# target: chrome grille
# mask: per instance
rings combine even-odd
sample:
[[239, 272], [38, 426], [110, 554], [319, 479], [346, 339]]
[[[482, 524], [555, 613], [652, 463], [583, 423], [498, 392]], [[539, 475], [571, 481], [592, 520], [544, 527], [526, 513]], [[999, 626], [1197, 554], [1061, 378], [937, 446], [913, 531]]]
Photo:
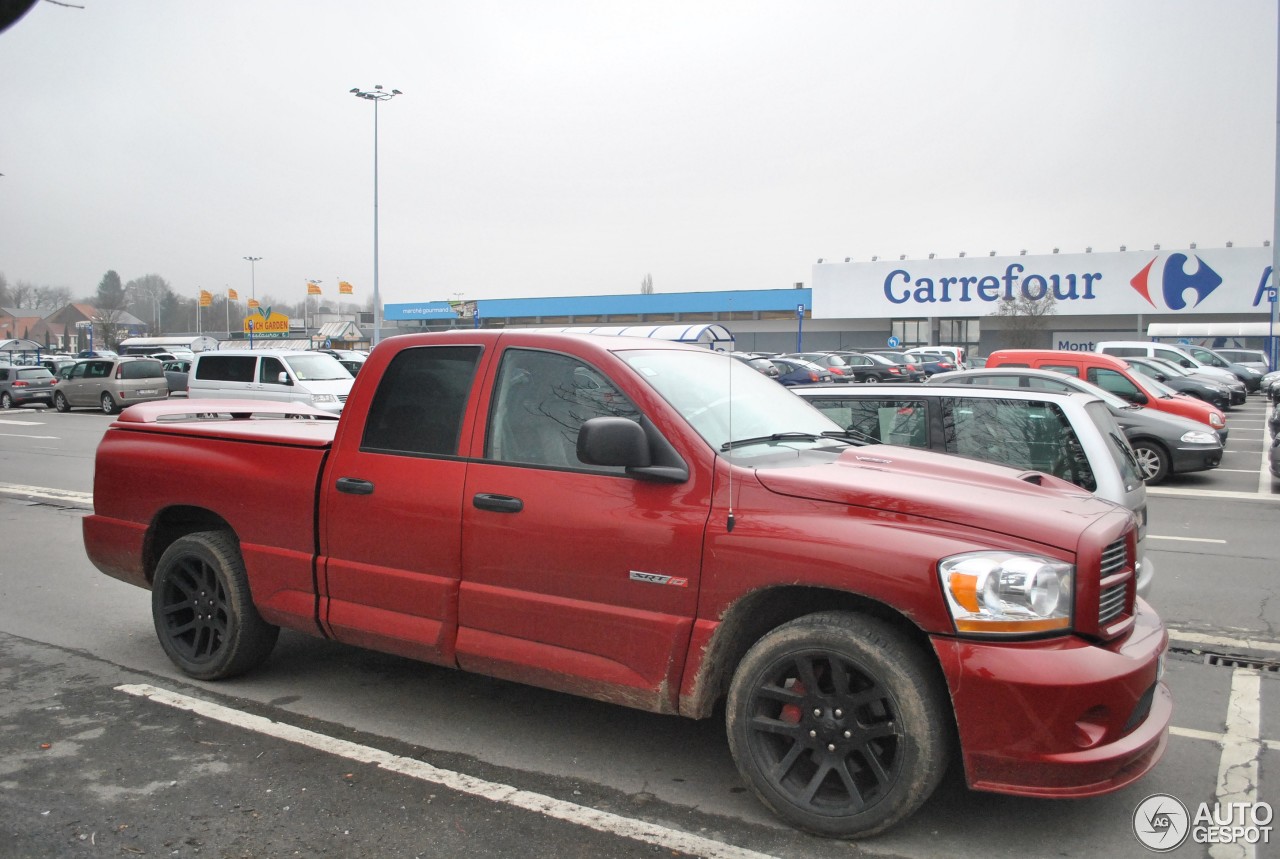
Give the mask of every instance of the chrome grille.
[[[1125, 613], [1129, 579], [1129, 578], [1101, 590], [1099, 594], [1099, 626], [1103, 626]], [[1103, 579], [1121, 573], [1127, 569], [1132, 569], [1128, 553], [1127, 540], [1121, 539], [1107, 546], [1101, 556], [1101, 575]]]
[[1105, 577], [1116, 574], [1124, 569], [1128, 563], [1127, 545], [1125, 540], [1121, 539], [1107, 546], [1102, 553], [1101, 562], [1101, 576]]
[[1105, 625], [1123, 613], [1125, 608], [1127, 581], [1101, 591], [1099, 603], [1099, 625]]

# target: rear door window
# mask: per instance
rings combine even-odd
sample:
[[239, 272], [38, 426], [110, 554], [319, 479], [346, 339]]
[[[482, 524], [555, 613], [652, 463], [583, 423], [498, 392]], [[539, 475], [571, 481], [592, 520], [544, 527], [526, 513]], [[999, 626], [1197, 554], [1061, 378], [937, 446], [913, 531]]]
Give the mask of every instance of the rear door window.
[[140, 379], [163, 378], [163, 364], [157, 360], [122, 361], [120, 375], [120, 379]]
[[394, 358], [385, 371], [373, 398], [361, 443], [361, 451], [423, 456], [456, 455], [467, 402], [469, 398], [477, 365], [482, 351], [478, 346], [442, 346], [405, 349]]
[[201, 357], [196, 364], [196, 379], [205, 380], [249, 383], [253, 383], [257, 357], [250, 355], [211, 355]]
[[985, 398], [954, 397], [942, 401], [942, 421], [946, 452], [1021, 469], [1041, 471], [1092, 491], [1097, 489], [1096, 480], [1081, 443], [1068, 418], [1056, 403]]

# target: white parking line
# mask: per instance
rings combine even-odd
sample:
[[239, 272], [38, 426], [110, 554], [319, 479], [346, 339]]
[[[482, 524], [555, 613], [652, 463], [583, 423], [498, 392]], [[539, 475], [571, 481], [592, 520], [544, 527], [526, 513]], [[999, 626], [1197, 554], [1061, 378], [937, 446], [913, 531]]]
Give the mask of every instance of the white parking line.
[[0, 437], [28, 438], [32, 439], [51, 440], [61, 438], [57, 436], [35, 435], [16, 433], [0, 433]]
[[33, 425], [43, 425], [44, 421], [13, 420], [9, 419], [0, 419], [0, 424], [5, 424], [26, 426]]
[[81, 504], [92, 505], [93, 499], [92, 493], [33, 486], [4, 483], [0, 483], [0, 494], [14, 495], [24, 497]]
[[368, 763], [465, 794], [513, 806], [597, 831], [654, 845], [676, 852], [717, 859], [770, 859], [767, 855], [660, 826], [436, 767], [413, 758], [404, 757], [197, 699], [145, 684], [127, 684], [116, 687], [117, 691], [197, 714], [204, 717], [358, 762]]
[[[1219, 808], [1234, 803], [1251, 804], [1256, 801], [1259, 773], [1261, 708], [1260, 703], [1261, 686], [1259, 671], [1252, 669], [1234, 669], [1226, 722], [1226, 736], [1229, 740], [1223, 743], [1217, 782], [1217, 800]], [[1253, 859], [1256, 855], [1256, 845], [1242, 840], [1233, 843], [1210, 845], [1209, 854], [1212, 859]]]
[[1226, 544], [1227, 540], [1214, 538], [1203, 538], [1157, 535], [1148, 534], [1147, 539], [1165, 540], [1189, 542], [1211, 543], [1218, 544]]

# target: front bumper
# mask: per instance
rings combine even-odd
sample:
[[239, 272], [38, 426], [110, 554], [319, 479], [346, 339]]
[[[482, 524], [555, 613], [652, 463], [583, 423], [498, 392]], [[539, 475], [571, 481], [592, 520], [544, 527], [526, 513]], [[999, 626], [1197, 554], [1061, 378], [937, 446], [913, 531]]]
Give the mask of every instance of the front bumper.
[[1176, 448], [1171, 451], [1171, 473], [1181, 473], [1213, 469], [1219, 466], [1221, 462], [1223, 451], [1222, 447], [1218, 445], [1198, 445], [1194, 444]]
[[1025, 642], [991, 642], [939, 637], [932, 639], [952, 696], [968, 784], [974, 789], [1036, 797], [1085, 797], [1114, 791], [1142, 777], [1158, 762], [1166, 746], [1172, 710], [1171, 696], [1160, 676], [1167, 635], [1158, 617], [1144, 601], [1138, 600], [1133, 630], [1117, 641], [1102, 646], [1074, 637]]

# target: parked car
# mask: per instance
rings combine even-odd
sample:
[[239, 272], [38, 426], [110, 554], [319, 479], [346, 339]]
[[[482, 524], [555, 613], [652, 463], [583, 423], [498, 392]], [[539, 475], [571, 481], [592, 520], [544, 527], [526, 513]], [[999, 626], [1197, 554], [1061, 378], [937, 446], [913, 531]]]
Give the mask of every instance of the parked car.
[[1128, 402], [1081, 379], [1052, 371], [1023, 368], [998, 368], [961, 371], [940, 374], [929, 380], [930, 384], [958, 385], [962, 384], [998, 388], [1062, 391], [1078, 391], [1095, 395], [1101, 398], [1124, 433], [1138, 461], [1139, 472], [1149, 486], [1161, 483], [1170, 473], [1184, 473], [1217, 468], [1221, 462], [1224, 447], [1216, 434], [1202, 423]]
[[1228, 361], [1257, 371], [1264, 376], [1272, 370], [1271, 369], [1266, 352], [1259, 350], [1231, 348], [1215, 348], [1215, 352]]
[[1194, 345], [1185, 345], [1181, 348], [1189, 353], [1196, 359], [1206, 366], [1215, 368], [1228, 370], [1245, 386], [1248, 392], [1253, 392], [1258, 390], [1261, 378], [1265, 371], [1250, 367], [1230, 361], [1218, 352], [1207, 347]]
[[46, 355], [42, 356], [39, 362], [41, 366], [45, 367], [55, 377], [59, 376], [62, 370], [74, 364], [78, 359], [68, 355]]
[[333, 356], [354, 377], [361, 368], [367, 358], [366, 354], [352, 350], [321, 349], [316, 351]]
[[926, 381], [933, 376], [940, 373], [952, 372], [960, 369], [948, 355], [941, 353], [934, 353], [922, 352], [911, 355], [924, 373]]
[[957, 369], [965, 369], [972, 366], [965, 347], [950, 345], [937, 345], [935, 346], [922, 346], [903, 349], [903, 353], [911, 356], [915, 356], [923, 353], [947, 355]]
[[890, 361], [898, 366], [907, 382], [923, 382], [926, 376], [922, 367], [913, 356], [908, 356], [902, 352], [887, 350], [870, 350], [864, 354], [877, 355]]
[[29, 404], [42, 404], [49, 407], [53, 404], [53, 394], [55, 378], [46, 367], [23, 367], [22, 366], [0, 366], [0, 409], [7, 410]]
[[[1125, 360], [1134, 370], [1155, 380], [1173, 391], [1205, 401], [1224, 411], [1229, 410], [1236, 400], [1236, 394], [1229, 388], [1215, 379], [1192, 373], [1173, 363], [1159, 359], [1132, 357]], [[1240, 402], [1244, 401], [1244, 394], [1242, 389], [1239, 395]]]
[[779, 369], [769, 358], [751, 353], [737, 352], [732, 352], [731, 356], [763, 374], [776, 380], [780, 375]]
[[105, 414], [113, 414], [132, 404], [167, 398], [169, 393], [162, 363], [152, 358], [136, 357], [86, 358], [63, 370], [57, 382], [53, 397], [54, 405], [61, 413], [76, 407], [100, 408]]
[[785, 354], [778, 357], [790, 358], [807, 361], [816, 365], [827, 371], [835, 382], [849, 382], [854, 381], [854, 374], [849, 368], [842, 355], [834, 352], [803, 352]]
[[1260, 389], [1263, 394], [1270, 397], [1274, 401], [1280, 400], [1280, 369], [1269, 373], [1263, 377]]
[[1170, 361], [1191, 371], [1214, 377], [1221, 382], [1238, 381], [1233, 373], [1225, 368], [1208, 366], [1190, 353], [1182, 346], [1151, 341], [1102, 341], [1095, 344], [1095, 351], [1101, 353], [1123, 358], [1134, 357], [1160, 358]]
[[354, 382], [351, 373], [331, 355], [315, 352], [274, 349], [260, 350], [231, 349], [197, 353], [188, 381], [188, 396], [192, 398], [228, 398], [298, 402], [333, 412], [341, 412]]
[[769, 358], [779, 371], [779, 375], [775, 380], [786, 386], [805, 385], [832, 382], [834, 377], [828, 370], [818, 365], [803, 359], [781, 357]]
[[880, 386], [872, 390], [859, 386], [812, 386], [794, 391], [857, 438], [938, 451], [1059, 477], [1134, 512], [1140, 524], [1138, 589], [1142, 595], [1148, 593], [1155, 567], [1145, 553], [1146, 493], [1136, 457], [1103, 400], [1095, 394], [987, 388], [933, 384]]
[[908, 377], [902, 366], [880, 355], [865, 353], [841, 352], [840, 355], [852, 372], [852, 381], [865, 383], [896, 382], [908, 382]]
[[1096, 352], [1078, 352], [1062, 350], [1009, 349], [995, 351], [988, 357], [987, 368], [1007, 366], [1050, 370], [1081, 378], [1130, 402], [1149, 406], [1163, 412], [1178, 414], [1209, 425], [1226, 445], [1228, 434], [1225, 415], [1222, 410], [1196, 398], [1177, 394], [1153, 379], [1135, 371], [1125, 360]]
[[172, 395], [187, 396], [189, 380], [189, 374], [192, 361], [183, 359], [162, 360], [163, 369], [170, 397]]

